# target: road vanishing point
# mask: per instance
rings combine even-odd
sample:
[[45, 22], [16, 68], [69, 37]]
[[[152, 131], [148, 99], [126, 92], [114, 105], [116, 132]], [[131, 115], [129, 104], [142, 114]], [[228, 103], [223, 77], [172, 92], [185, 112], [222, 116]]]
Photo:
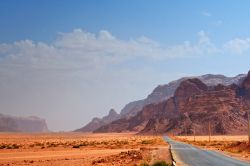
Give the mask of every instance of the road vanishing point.
[[164, 140], [169, 143], [171, 147], [171, 151], [173, 158], [175, 161], [177, 166], [250, 166], [250, 163], [231, 158], [231, 157], [221, 154], [221, 153], [210, 150], [206, 150], [198, 148], [189, 144], [173, 140], [170, 138], [166, 136], [164, 136]]

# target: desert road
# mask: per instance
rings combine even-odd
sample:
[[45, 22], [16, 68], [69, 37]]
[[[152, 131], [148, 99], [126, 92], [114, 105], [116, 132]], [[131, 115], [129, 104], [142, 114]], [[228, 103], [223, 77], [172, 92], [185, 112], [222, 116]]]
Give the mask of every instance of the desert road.
[[198, 148], [195, 147], [189, 144], [184, 143], [176, 141], [173, 140], [166, 136], [164, 136], [164, 140], [168, 142], [170, 144], [173, 157], [177, 164], [177, 166], [227, 166], [250, 166], [250, 163], [234, 159], [227, 156], [214, 151], [209, 150], [205, 150]]

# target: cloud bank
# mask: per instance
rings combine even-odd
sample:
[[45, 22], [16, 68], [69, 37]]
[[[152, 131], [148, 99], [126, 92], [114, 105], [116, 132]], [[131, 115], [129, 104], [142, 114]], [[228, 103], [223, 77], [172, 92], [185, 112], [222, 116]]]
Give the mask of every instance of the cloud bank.
[[126, 60], [136, 58], [145, 58], [154, 60], [180, 57], [195, 56], [202, 54], [208, 54], [217, 52], [217, 49], [203, 31], [198, 33], [198, 42], [191, 44], [188, 40], [182, 44], [171, 46], [164, 46], [155, 41], [143, 36], [136, 39], [132, 39], [127, 41], [118, 39], [109, 32], [102, 29], [97, 35], [80, 29], [76, 29], [72, 32], [66, 33], [61, 33], [56, 40], [49, 44], [41, 42], [36, 42], [29, 40], [18, 41], [11, 44], [0, 44], [1, 65], [11, 65], [17, 67], [22, 67], [22, 66], [40, 69], [46, 69], [50, 68], [59, 69], [77, 68], [81, 69], [82, 68], [86, 69], [90, 67], [94, 67], [112, 63], [119, 63]]
[[[144, 36], [128, 40], [119, 39], [106, 30], [102, 30], [97, 34], [92, 33], [81, 29], [76, 29], [71, 32], [65, 33], [59, 33], [58, 37], [50, 43], [41, 42], [37, 42], [30, 40], [17, 41], [13, 43], [4, 43], [0, 44], [0, 101], [1, 109], [6, 113], [21, 115], [38, 115], [44, 117], [48, 120], [50, 127], [55, 130], [66, 129], [73, 129], [79, 127], [88, 121], [94, 116], [100, 116], [107, 112], [109, 108], [114, 107], [119, 109], [127, 102], [139, 98], [143, 98], [149, 91], [162, 78], [166, 78], [172, 74], [162, 76], [158, 71], [156, 71], [142, 62], [151, 62], [156, 64], [175, 59], [188, 59], [193, 58], [227, 54], [242, 55], [249, 51], [250, 47], [250, 38], [243, 39], [237, 38], [226, 42], [219, 46], [215, 45], [205, 32], [201, 31], [197, 33], [197, 40], [194, 42], [188, 41], [175, 45], [165, 45]], [[131, 62], [136, 66], [131, 68]], [[130, 98], [133, 94], [134, 98]]]

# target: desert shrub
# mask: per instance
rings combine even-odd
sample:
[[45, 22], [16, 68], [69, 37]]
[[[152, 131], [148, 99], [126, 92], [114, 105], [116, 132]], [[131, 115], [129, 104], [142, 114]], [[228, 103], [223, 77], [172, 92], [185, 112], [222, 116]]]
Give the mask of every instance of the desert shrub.
[[172, 164], [168, 164], [164, 161], [156, 161], [155, 164], [154, 162], [152, 166], [172, 166]]
[[34, 142], [35, 146], [43, 146], [43, 144], [39, 142], [35, 142], [35, 144]]
[[145, 144], [152, 144], [153, 142], [153, 140], [142, 140], [142, 142], [140, 143]]
[[80, 145], [73, 145], [73, 148], [80, 148]]
[[141, 164], [140, 162], [140, 166], [148, 166], [150, 165], [146, 162], [142, 162]]
[[201, 144], [200, 142], [200, 146], [206, 146], [206, 143], [202, 142]]
[[106, 141], [103, 141], [102, 144], [106, 145], [110, 144]]
[[12, 147], [12, 149], [19, 149], [19, 145], [15, 144], [13, 144]]
[[240, 153], [244, 150], [240, 149], [237, 149], [239, 150], [236, 152]]
[[36, 145], [33, 144], [30, 144], [29, 147], [32, 148]]
[[2, 149], [6, 148], [6, 145], [0, 145], [0, 149]]
[[126, 140], [122, 141], [119, 142], [124, 145], [130, 143]]
[[11, 147], [10, 145], [5, 148], [7, 149], [12, 149], [12, 145]]
[[51, 144], [47, 144], [47, 146], [48, 148], [53, 147], [57, 147], [58, 145], [54, 143], [49, 143]]
[[[89, 144], [91, 146], [95, 146], [96, 144], [96, 142], [94, 141], [90, 141]], [[103, 142], [103, 144], [109, 144], [107, 142]]]
[[81, 146], [88, 146], [88, 143], [86, 142], [84, 142], [79, 145]]

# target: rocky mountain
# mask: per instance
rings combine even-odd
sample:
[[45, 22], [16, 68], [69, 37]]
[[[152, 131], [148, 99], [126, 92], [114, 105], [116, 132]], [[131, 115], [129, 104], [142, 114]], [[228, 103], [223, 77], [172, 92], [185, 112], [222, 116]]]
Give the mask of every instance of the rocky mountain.
[[182, 81], [193, 78], [198, 78], [208, 86], [214, 86], [219, 84], [226, 85], [236, 84], [238, 85], [246, 75], [245, 74], [241, 74], [234, 77], [227, 77], [223, 75], [219, 75], [207, 74], [208, 75], [204, 75], [196, 77], [184, 77], [180, 79], [176, 80], [164, 85], [160, 85], [155, 88], [152, 93], [148, 95], [148, 97], [142, 100], [136, 101], [129, 103], [122, 109], [120, 113], [122, 117], [129, 117], [134, 116], [145, 106], [149, 104], [156, 103], [166, 100], [174, 95], [175, 91]]
[[99, 128], [104, 125], [108, 124], [120, 118], [120, 115], [113, 109], [110, 110], [108, 115], [103, 117], [104, 118], [96, 118], [98, 117], [93, 118], [91, 122], [90, 122], [86, 125], [83, 127], [74, 131], [79, 132], [90, 132], [97, 129], [98, 128]]
[[28, 117], [20, 117], [12, 116], [8, 115], [0, 114], [0, 132], [48, 132], [48, 128], [45, 120], [37, 117], [32, 116]]
[[[148, 104], [134, 116], [122, 118], [111, 123], [103, 126], [94, 131], [97, 132], [113, 132], [134, 131], [147, 134], [152, 133], [161, 134], [159, 133], [192, 134], [195, 130], [197, 134], [207, 134], [209, 125], [213, 134], [242, 134], [247, 132], [247, 114], [246, 110], [249, 108], [245, 101], [250, 101], [250, 71], [244, 80], [242, 76], [235, 82], [235, 78], [232, 78], [233, 81], [228, 80], [224, 85], [220, 84], [214, 86], [204, 81], [205, 80], [210, 80], [203, 76], [203, 82], [200, 78], [183, 79], [175, 91], [173, 96], [168, 99], [155, 104]], [[238, 84], [230, 84], [232, 83], [236, 83]]]
[[[121, 111], [119, 117], [118, 115], [114, 116], [116, 118], [110, 118], [113, 119], [108, 122], [109, 123], [119, 118], [127, 118], [135, 116], [138, 112], [142, 110], [146, 105], [159, 103], [168, 99], [174, 95], [175, 91], [179, 86], [182, 81], [192, 78], [198, 78], [208, 86], [214, 86], [220, 84], [224, 85], [239, 84], [246, 75], [242, 74], [238, 75], [234, 77], [227, 77], [222, 75], [218, 75], [206, 74], [208, 75], [204, 75], [196, 77], [184, 77], [180, 79], [171, 82], [167, 84], [157, 86], [152, 92], [152, 93], [147, 96], [147, 98], [140, 100], [131, 102], [126, 105]], [[108, 123], [103, 121], [103, 118], [93, 118], [92, 121], [80, 129], [76, 130], [77, 131], [86, 132], [91, 132]]]

